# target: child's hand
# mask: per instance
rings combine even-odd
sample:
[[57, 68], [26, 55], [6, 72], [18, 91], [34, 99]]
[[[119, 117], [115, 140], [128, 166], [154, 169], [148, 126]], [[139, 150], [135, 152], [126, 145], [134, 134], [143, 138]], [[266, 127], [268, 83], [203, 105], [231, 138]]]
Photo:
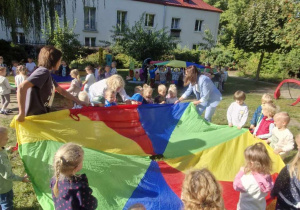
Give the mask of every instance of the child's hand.
[[280, 154], [278, 153], [283, 152], [283, 150], [281, 149], [275, 149], [274, 152], [276, 154]]
[[237, 129], [241, 129], [243, 127], [238, 126]]
[[173, 103], [175, 104], [180, 103], [180, 100], [177, 100]]
[[229, 127], [233, 127], [233, 124], [231, 123], [228, 124]]
[[193, 103], [195, 106], [201, 103], [200, 101], [194, 101]]
[[244, 173], [244, 167], [242, 167], [241, 166], [240, 171], [243, 171]]
[[25, 121], [25, 115], [23, 114], [18, 114], [18, 116], [16, 118], [17, 121], [21, 122]]
[[25, 174], [24, 178], [23, 176], [22, 182], [26, 183], [30, 182], [30, 181], [27, 174]]
[[250, 126], [250, 129], [255, 129], [255, 127], [252, 123]]

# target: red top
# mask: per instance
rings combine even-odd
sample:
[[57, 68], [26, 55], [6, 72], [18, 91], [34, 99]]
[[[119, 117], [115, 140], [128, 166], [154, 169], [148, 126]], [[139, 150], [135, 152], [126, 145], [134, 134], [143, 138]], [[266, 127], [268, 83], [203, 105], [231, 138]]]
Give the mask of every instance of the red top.
[[223, 11], [210, 5], [206, 3], [202, 0], [189, 0], [189, 2], [186, 2], [182, 0], [134, 0], [137, 1], [145, 2], [149, 3], [160, 4], [170, 6], [174, 6], [188, 8], [200, 10], [205, 10], [215, 12], [222, 13]]
[[266, 121], [267, 117], [266, 115], [261, 121], [259, 125], [259, 127], [256, 133], [256, 136], [267, 134], [270, 132], [269, 129], [270, 124], [275, 122], [274, 121], [273, 119], [267, 120]]

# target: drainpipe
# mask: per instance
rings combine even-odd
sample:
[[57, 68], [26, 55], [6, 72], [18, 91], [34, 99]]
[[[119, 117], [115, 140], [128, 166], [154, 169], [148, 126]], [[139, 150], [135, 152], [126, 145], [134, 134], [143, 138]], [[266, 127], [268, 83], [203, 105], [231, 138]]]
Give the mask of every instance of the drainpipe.
[[167, 10], [166, 5], [164, 5], [163, 19], [163, 28], [165, 28], [166, 22], [166, 8]]

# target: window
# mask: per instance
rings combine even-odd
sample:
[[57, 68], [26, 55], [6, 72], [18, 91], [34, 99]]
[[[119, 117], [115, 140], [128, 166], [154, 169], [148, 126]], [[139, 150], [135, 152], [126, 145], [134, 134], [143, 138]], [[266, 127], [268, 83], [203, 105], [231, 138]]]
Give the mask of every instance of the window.
[[193, 44], [192, 49], [194, 50], [198, 50], [199, 46], [197, 44]]
[[145, 19], [145, 26], [152, 27], [154, 26], [154, 19], [155, 15], [151, 14], [146, 14]]
[[125, 29], [127, 18], [127, 12], [125, 11], [117, 11], [117, 29], [121, 32], [123, 32]]
[[96, 23], [95, 19], [96, 13], [96, 8], [94, 7], [85, 7], [84, 10], [84, 29], [87, 30], [96, 30]]
[[58, 15], [59, 18], [61, 18], [62, 14], [62, 10], [61, 3], [55, 3], [54, 7], [55, 11]]
[[179, 27], [180, 19], [178, 18], [172, 18], [171, 30], [172, 29], [179, 29]]
[[85, 37], [85, 46], [94, 47], [96, 46], [96, 38], [94, 37]]
[[25, 37], [24, 33], [16, 33], [17, 39], [17, 43], [24, 44], [25, 44]]
[[194, 31], [201, 31], [203, 20], [196, 20], [195, 24], [195, 28]]

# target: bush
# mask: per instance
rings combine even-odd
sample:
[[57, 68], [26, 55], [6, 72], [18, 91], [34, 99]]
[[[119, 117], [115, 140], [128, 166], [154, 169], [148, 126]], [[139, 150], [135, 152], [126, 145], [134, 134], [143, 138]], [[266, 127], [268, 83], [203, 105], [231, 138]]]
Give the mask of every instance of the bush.
[[16, 60], [20, 62], [26, 62], [27, 60], [28, 55], [23, 46], [21, 45], [16, 45], [10, 42], [8, 42], [4, 40], [0, 40], [0, 55], [3, 56], [4, 60], [4, 62], [7, 66], [11, 66], [11, 62], [12, 60]]
[[187, 61], [191, 62], [198, 63], [200, 62], [199, 57], [200, 59], [200, 51], [196, 50], [190, 50], [186, 48], [182, 49], [176, 49], [171, 53], [174, 55], [174, 59], [178, 60]]

